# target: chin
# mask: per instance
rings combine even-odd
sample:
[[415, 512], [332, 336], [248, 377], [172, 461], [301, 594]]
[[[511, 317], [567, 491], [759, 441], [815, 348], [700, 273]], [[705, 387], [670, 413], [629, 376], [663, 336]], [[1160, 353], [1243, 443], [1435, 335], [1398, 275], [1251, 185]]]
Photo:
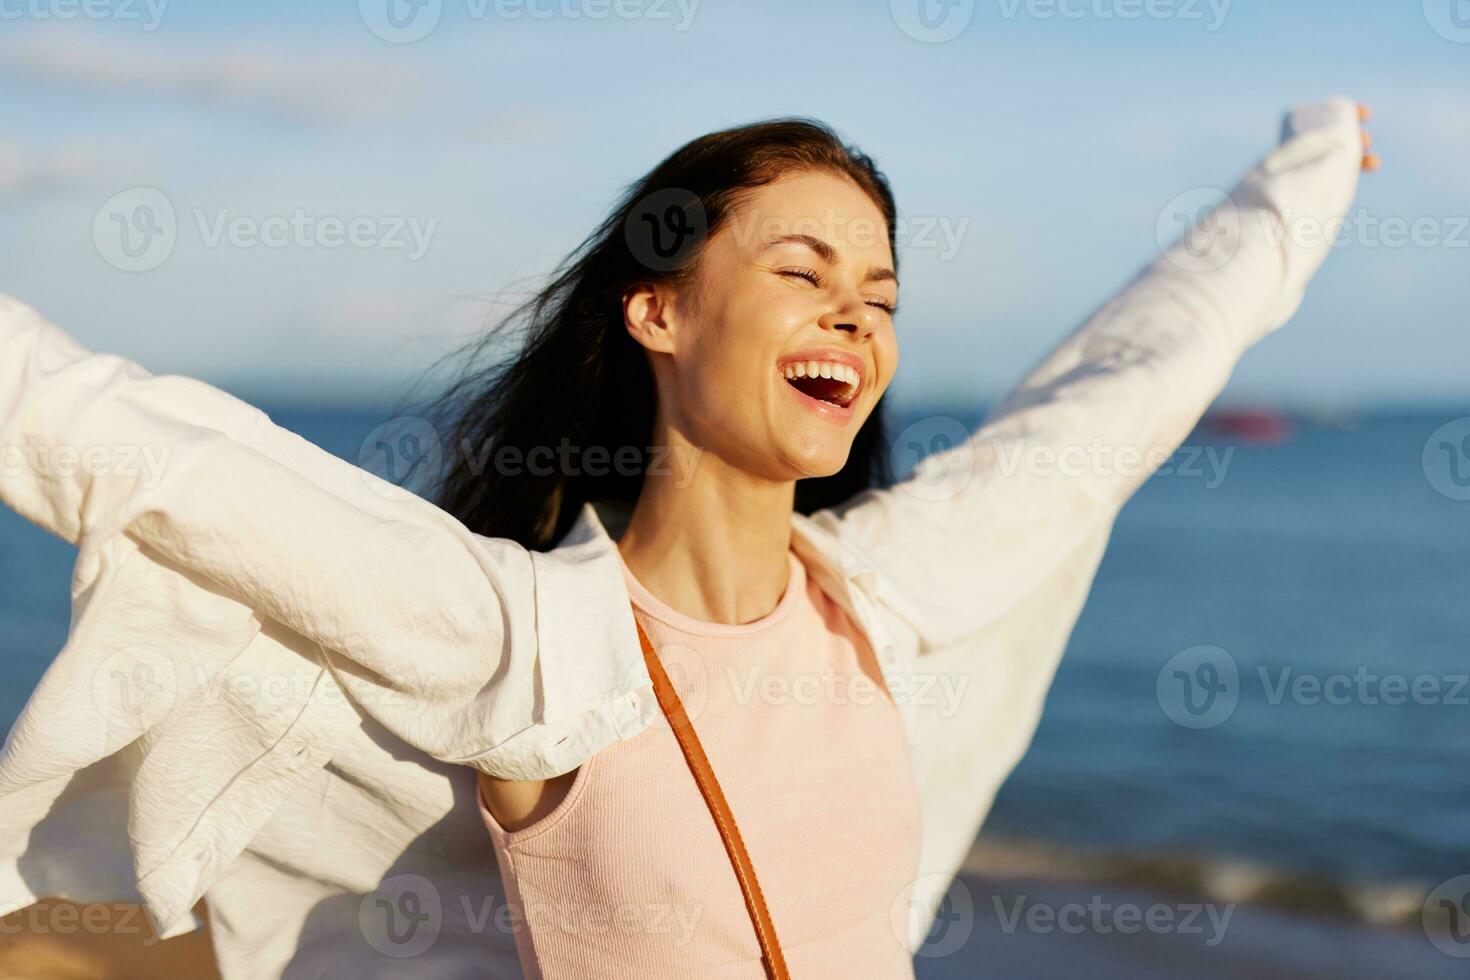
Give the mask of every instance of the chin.
[[784, 455], [791, 460], [801, 479], [832, 476], [841, 471], [847, 463], [851, 449], [851, 440], [842, 440], [839, 445], [829, 438], [799, 446], [788, 446]]

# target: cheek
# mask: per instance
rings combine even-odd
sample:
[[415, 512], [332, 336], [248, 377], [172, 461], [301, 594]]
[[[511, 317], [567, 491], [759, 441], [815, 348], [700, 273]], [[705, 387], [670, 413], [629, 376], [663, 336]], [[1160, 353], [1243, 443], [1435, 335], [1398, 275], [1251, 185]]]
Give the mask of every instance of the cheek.
[[[717, 375], [734, 384], [748, 384], [773, 372], [778, 355], [812, 317], [811, 310], [790, 291], [753, 288], [744, 292], [740, 300], [725, 310], [718, 324], [713, 324], [700, 336], [704, 358], [720, 363], [711, 366]], [[736, 396], [749, 393], [748, 389], [735, 392]]]
[[899, 364], [899, 345], [894, 328], [890, 325], [883, 328], [881, 335], [875, 338], [875, 358], [882, 386], [878, 393], [881, 394], [893, 380]]
[[759, 394], [764, 371], [770, 370], [775, 358], [757, 325], [732, 317], [728, 320], [708, 323], [686, 364], [693, 370], [682, 370], [683, 401], [693, 410], [694, 415], [714, 424], [743, 419], [762, 410]]

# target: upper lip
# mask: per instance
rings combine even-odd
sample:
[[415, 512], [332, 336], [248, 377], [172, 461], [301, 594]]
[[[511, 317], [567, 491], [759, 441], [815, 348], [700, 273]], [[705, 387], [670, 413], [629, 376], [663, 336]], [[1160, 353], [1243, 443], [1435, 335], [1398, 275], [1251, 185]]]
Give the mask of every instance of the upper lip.
[[815, 347], [800, 350], [783, 355], [778, 359], [777, 368], [782, 371], [789, 364], [797, 362], [810, 361], [841, 363], [854, 369], [857, 374], [858, 382], [852, 396], [854, 400], [865, 387], [868, 372], [864, 359], [850, 351], [832, 347]]

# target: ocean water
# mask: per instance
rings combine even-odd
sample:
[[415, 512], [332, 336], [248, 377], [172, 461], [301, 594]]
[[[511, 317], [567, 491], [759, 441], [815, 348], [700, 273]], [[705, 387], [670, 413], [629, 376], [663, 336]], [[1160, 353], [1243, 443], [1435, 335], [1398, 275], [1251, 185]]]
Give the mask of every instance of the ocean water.
[[[1053, 688], [1032, 749], [999, 796], [987, 829], [1131, 851], [1189, 850], [1247, 859], [1284, 870], [1343, 881], [1441, 880], [1470, 872], [1470, 538], [1470, 503], [1453, 478], [1470, 471], [1470, 447], [1454, 473], [1445, 470], [1440, 436], [1425, 460], [1425, 444], [1455, 413], [1366, 417], [1350, 428], [1304, 425], [1284, 445], [1235, 447], [1220, 481], [1177, 475], [1152, 477], [1123, 511]], [[1159, 680], [1170, 659], [1199, 646], [1218, 647], [1239, 672], [1232, 709], [1225, 697], [1191, 729], [1173, 667]], [[1192, 437], [1189, 443], [1224, 454], [1231, 444]]]
[[[1001, 793], [985, 833], [1107, 852], [1197, 854], [1262, 864], [1286, 874], [1345, 881], [1442, 881], [1470, 869], [1470, 513], [1470, 501], [1456, 499], [1457, 477], [1470, 473], [1470, 442], [1460, 470], [1436, 471], [1425, 444], [1456, 412], [1375, 414], [1332, 425], [1296, 419], [1292, 436], [1280, 445], [1250, 445], [1199, 429], [1163, 474], [1152, 477], [1124, 510], [1059, 673], [1032, 749]], [[72, 550], [0, 507], [0, 720], [7, 729], [67, 633]], [[334, 453], [353, 460], [382, 413], [277, 411], [271, 417]], [[1239, 680], [1208, 698], [1232, 665]]]

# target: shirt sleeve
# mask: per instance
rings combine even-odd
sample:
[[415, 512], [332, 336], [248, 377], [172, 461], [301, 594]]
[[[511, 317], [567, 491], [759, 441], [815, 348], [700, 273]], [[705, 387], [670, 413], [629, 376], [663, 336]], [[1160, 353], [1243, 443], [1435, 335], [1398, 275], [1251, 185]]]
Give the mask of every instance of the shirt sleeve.
[[[122, 357], [90, 352], [26, 304], [0, 295], [0, 500], [29, 520], [82, 547], [76, 581], [92, 574], [80, 565], [122, 535], [154, 562], [179, 570], [201, 591], [224, 595], [250, 609], [259, 623], [274, 621], [323, 649], [336, 679], [354, 701], [402, 740], [442, 761], [470, 764], [494, 775], [525, 778], [546, 764], [540, 738], [514, 738], [551, 720], [573, 729], [579, 713], [618, 711], [607, 727], [627, 726], [640, 707], [627, 699], [640, 680], [636, 672], [577, 671], [592, 636], [620, 652], [619, 665], [639, 665], [630, 612], [611, 589], [606, 567], [533, 554], [512, 540], [478, 536], [435, 505], [321, 449], [273, 423], [265, 413], [207, 384], [179, 376], [156, 376]], [[167, 619], [134, 610], [161, 633], [172, 629]], [[538, 626], [560, 609], [566, 630]], [[108, 580], [107, 589], [117, 595], [127, 584]], [[583, 747], [563, 737], [567, 752]]]
[[1247, 348], [1290, 318], [1331, 246], [1332, 228], [1352, 203], [1361, 166], [1362, 146], [1355, 102], [1337, 98], [1296, 108], [1285, 116], [1280, 143], [1212, 207], [1200, 210], [1192, 227], [1058, 345], [991, 411], [978, 429], [925, 459], [911, 477], [889, 488], [869, 490], [817, 518], [862, 552], [889, 578], [926, 649], [937, 648], [995, 622], [1042, 583], [1089, 537], [1108, 527], [1124, 503], [1188, 436]]

